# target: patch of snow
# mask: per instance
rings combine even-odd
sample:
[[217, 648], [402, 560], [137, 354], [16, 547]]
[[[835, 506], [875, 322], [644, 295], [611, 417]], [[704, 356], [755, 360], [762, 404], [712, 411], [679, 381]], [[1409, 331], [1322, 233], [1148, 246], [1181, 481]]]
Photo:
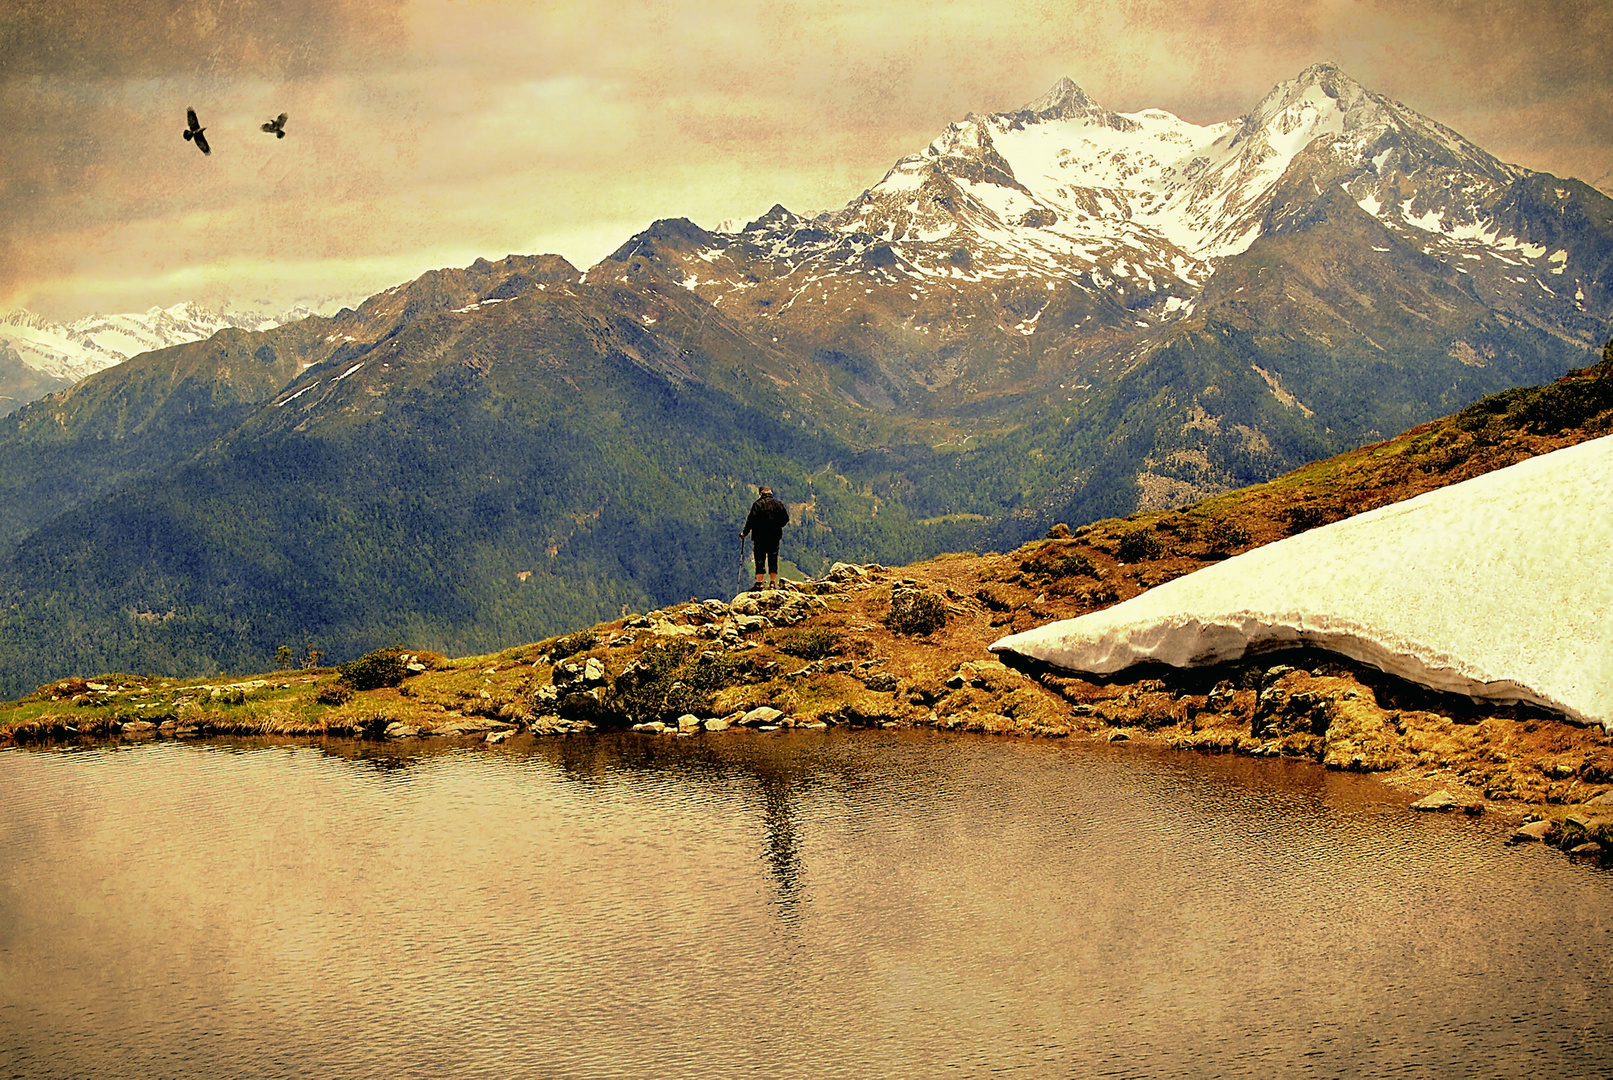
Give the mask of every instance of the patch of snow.
[[306, 386], [288, 397], [274, 403], [275, 407], [280, 407], [294, 400], [320, 384], [317, 381]]
[[1613, 436], [1606, 436], [1270, 544], [1166, 583], [1110, 609], [1006, 637], [990, 646], [1074, 671], [1107, 675], [1149, 660], [1185, 668], [1236, 660], [1251, 650], [1304, 644], [1336, 652], [1419, 684], [1485, 701], [1532, 703], [1613, 732], [1613, 577], [1605, 573], [1601, 558], [1613, 540], [1613, 492], [1603, 480], [1613, 473]]

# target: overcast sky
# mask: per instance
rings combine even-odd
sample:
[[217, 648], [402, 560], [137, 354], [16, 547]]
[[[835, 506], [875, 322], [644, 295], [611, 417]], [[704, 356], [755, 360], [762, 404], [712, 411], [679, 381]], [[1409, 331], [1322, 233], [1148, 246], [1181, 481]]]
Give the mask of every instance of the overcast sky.
[[[657, 217], [686, 216], [703, 225], [758, 215], [777, 201], [802, 214], [841, 206], [962, 115], [1018, 108], [1066, 75], [1118, 112], [1159, 106], [1198, 124], [1235, 118], [1311, 63], [1331, 59], [1358, 81], [1458, 130], [1503, 160], [1613, 188], [1613, 4], [1604, 0], [1058, 0], [734, 2], [439, 0], [0, 0], [0, 310], [24, 306], [57, 320], [187, 301], [281, 308], [296, 300], [357, 299], [432, 268], [513, 253], [557, 252], [585, 268]], [[197, 108], [214, 152], [206, 158], [180, 137], [187, 105]], [[290, 114], [283, 140], [257, 129], [280, 111]]]

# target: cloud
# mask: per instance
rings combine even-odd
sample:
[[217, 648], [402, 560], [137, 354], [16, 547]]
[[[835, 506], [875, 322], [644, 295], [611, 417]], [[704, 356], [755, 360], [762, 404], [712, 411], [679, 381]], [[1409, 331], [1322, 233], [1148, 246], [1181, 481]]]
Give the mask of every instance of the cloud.
[[[704, 224], [759, 213], [776, 201], [806, 214], [842, 205], [964, 113], [1015, 109], [1067, 75], [1112, 109], [1163, 107], [1198, 123], [1231, 119], [1311, 63], [1330, 58], [1364, 84], [1456, 129], [1508, 161], [1604, 183], [1613, 170], [1613, 5], [1573, 0], [962, 0], [956, 2], [813, 0], [621, 0], [608, 4], [570, 0], [131, 0], [122, 3], [13, 1], [0, 15], [0, 104], [8, 150], [0, 159], [0, 296], [66, 315], [87, 313], [99, 287], [135, 297], [144, 278], [153, 304], [190, 298], [156, 290], [202, 280], [223, 291], [233, 275], [280, 262], [311, 276], [308, 287], [337, 292], [346, 259], [356, 283], [381, 266], [426, 268], [455, 251], [497, 256], [537, 242], [586, 265], [657, 216], [687, 216]], [[178, 137], [186, 105], [199, 109], [216, 152], [206, 159]], [[292, 115], [285, 141], [262, 136], [256, 125], [282, 110]]]
[[404, 0], [100, 0], [12, 0], [0, 14], [0, 76], [9, 83], [35, 76], [104, 79], [183, 77], [232, 80], [247, 75], [299, 80], [362, 61], [373, 49], [400, 46], [405, 37]]

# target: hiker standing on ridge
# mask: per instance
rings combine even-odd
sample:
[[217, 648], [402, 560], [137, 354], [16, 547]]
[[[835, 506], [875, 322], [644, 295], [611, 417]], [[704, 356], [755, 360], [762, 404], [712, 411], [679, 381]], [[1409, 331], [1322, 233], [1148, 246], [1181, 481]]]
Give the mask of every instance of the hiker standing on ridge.
[[764, 587], [764, 572], [770, 576], [772, 588], [778, 589], [778, 553], [783, 527], [791, 521], [787, 509], [775, 496], [768, 485], [758, 487], [759, 496], [751, 507], [740, 535], [743, 540], [748, 535], [753, 536], [756, 581], [754, 591], [761, 591]]

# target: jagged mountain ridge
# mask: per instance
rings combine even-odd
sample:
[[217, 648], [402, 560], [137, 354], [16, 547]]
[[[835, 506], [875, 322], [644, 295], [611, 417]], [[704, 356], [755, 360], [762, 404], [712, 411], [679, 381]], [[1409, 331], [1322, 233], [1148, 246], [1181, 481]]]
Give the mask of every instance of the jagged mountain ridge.
[[[1216, 274], [1237, 269], [1260, 240], [1307, 230], [1343, 195], [1386, 233], [1351, 255], [1390, 255], [1390, 277], [1451, 278], [1468, 298], [1454, 307], [1497, 312], [1539, 337], [1536, 352], [1560, 341], [1578, 351], [1595, 345], [1609, 315], [1610, 201], [1590, 188], [1504, 164], [1448, 129], [1356, 84], [1332, 65], [1322, 64], [1273, 89], [1246, 117], [1218, 125], [1194, 126], [1158, 109], [1123, 115], [1105, 110], [1067, 79], [1021, 110], [961, 120], [841, 210], [806, 219], [779, 206], [736, 232], [706, 232], [686, 222], [660, 222], [622, 246], [609, 261], [652, 265], [746, 325], [766, 326], [786, 344], [844, 370], [844, 395], [869, 408], [994, 417], [1013, 424], [1071, 394], [1118, 380], [1183, 327], [1213, 322]], [[1349, 336], [1355, 307], [1396, 300], [1355, 289], [1332, 299], [1311, 328], [1322, 342]], [[1465, 334], [1472, 313], [1457, 311], [1442, 349], [1451, 363], [1508, 365]], [[1505, 377], [1515, 382], [1543, 376], [1528, 357]], [[1370, 424], [1344, 430], [1345, 439], [1389, 433]], [[1474, 386], [1470, 398], [1500, 387]]]

